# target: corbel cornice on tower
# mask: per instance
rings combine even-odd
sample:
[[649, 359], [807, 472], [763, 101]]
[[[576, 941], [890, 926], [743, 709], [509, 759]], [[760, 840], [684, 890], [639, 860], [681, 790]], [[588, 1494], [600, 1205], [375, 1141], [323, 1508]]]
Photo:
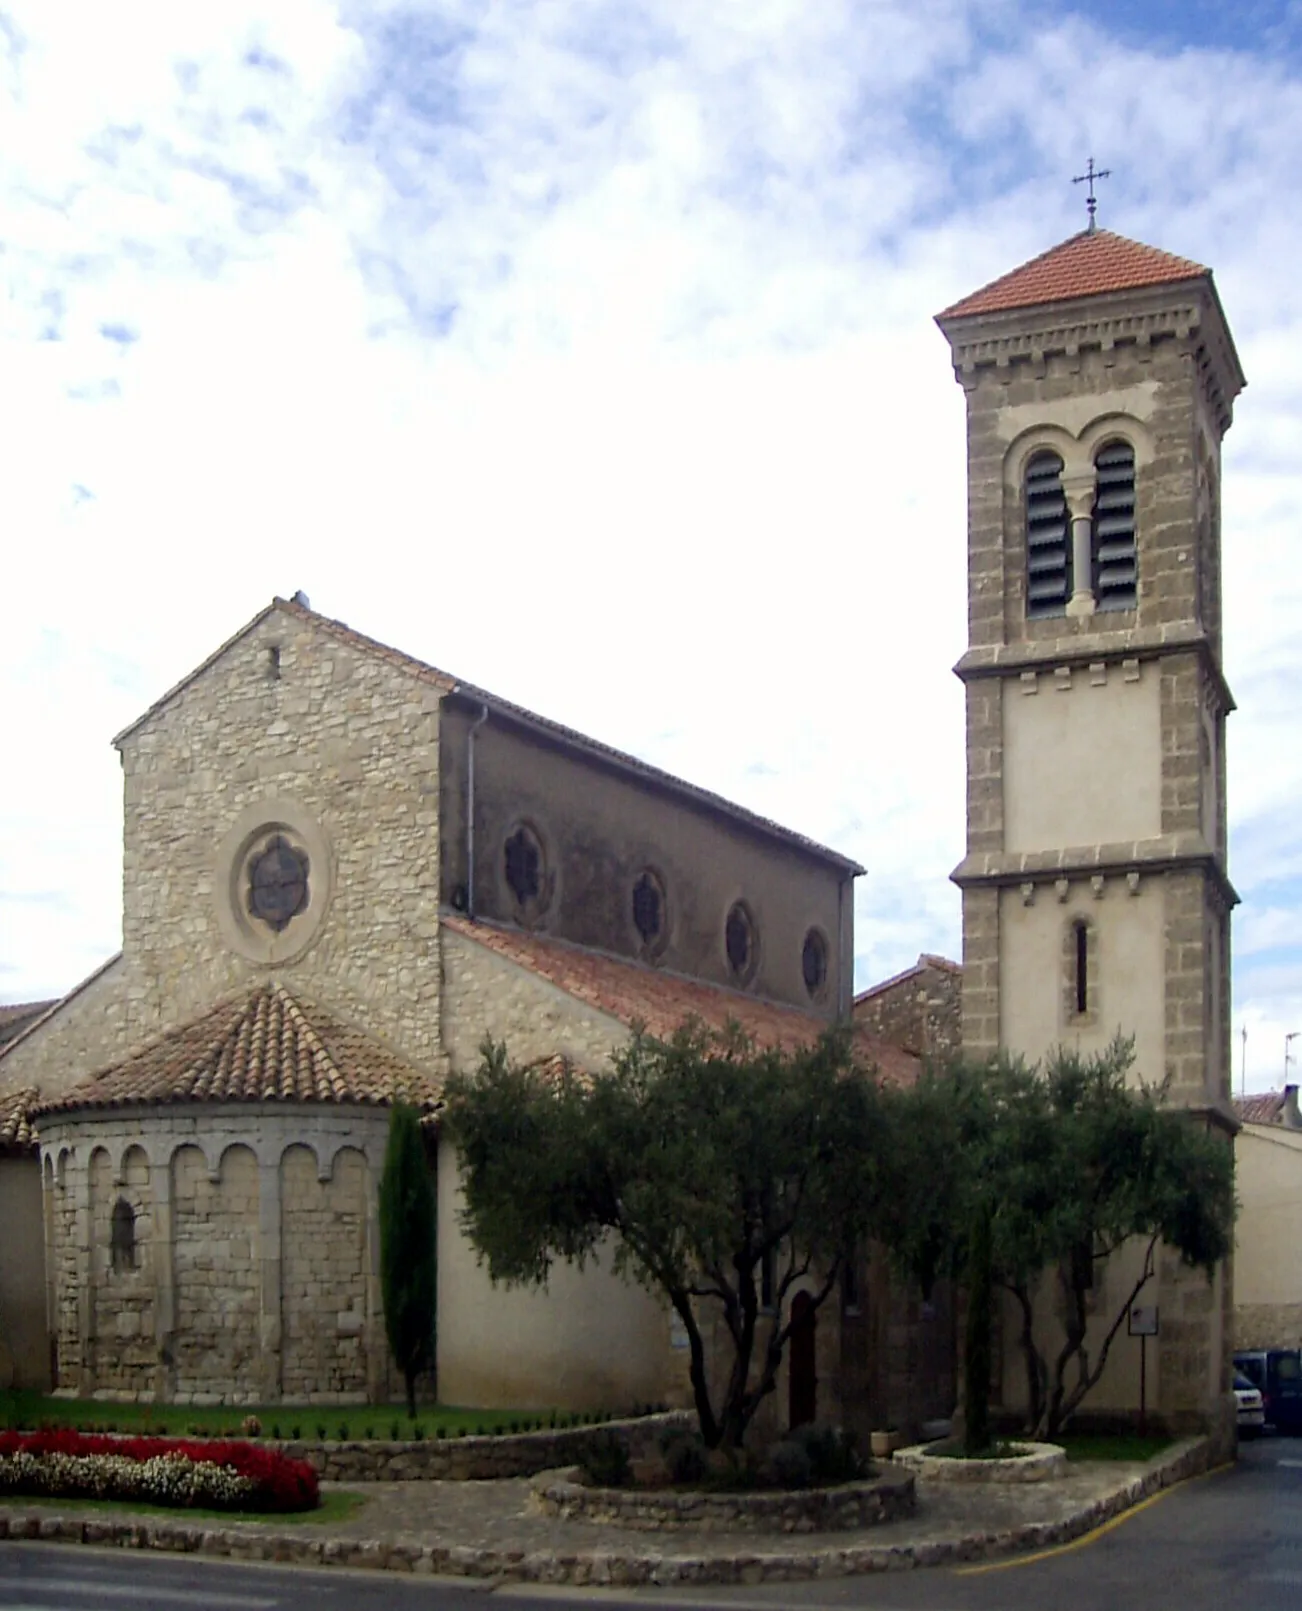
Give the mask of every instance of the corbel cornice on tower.
[[1178, 283], [1076, 298], [1068, 301], [951, 318], [942, 315], [937, 322], [951, 345], [955, 377], [966, 390], [976, 384], [980, 370], [1011, 368], [1026, 363], [1042, 365], [1048, 357], [1131, 347], [1142, 351], [1168, 339], [1190, 344], [1202, 386], [1222, 433], [1231, 423], [1233, 401], [1246, 382], [1210, 275]]

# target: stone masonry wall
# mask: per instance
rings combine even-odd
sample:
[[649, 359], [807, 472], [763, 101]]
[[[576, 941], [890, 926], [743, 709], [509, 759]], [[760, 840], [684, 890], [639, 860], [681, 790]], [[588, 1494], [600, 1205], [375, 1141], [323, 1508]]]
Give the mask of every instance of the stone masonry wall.
[[287, 955], [267, 937], [277, 976], [289, 987], [384, 1036], [414, 1061], [437, 1065], [439, 1055], [438, 924], [438, 753], [440, 689], [288, 612], [274, 611], [121, 740], [125, 801], [123, 935], [130, 974], [130, 1034], [135, 1041], [194, 1017], [216, 998], [264, 979], [269, 963], [243, 955], [229, 942], [230, 909], [245, 902], [231, 839], [264, 823], [310, 824], [324, 850], [313, 855], [308, 884], [320, 909], [319, 924], [300, 955]]
[[923, 958], [915, 968], [857, 998], [854, 1009], [854, 1019], [880, 1037], [919, 1056], [943, 1062], [961, 1049], [961, 1001], [962, 977], [960, 968]]
[[[58, 1316], [58, 1388], [109, 1399], [249, 1403], [334, 1398], [387, 1402], [393, 1393], [379, 1294], [375, 1187], [388, 1129], [385, 1110], [282, 1103], [126, 1110], [48, 1120], [42, 1142], [50, 1310]], [[113, 1204], [122, 1196], [135, 1209], [136, 1267], [114, 1270], [111, 1253]]]
[[82, 1297], [78, 1250], [75, 1174], [66, 1156], [57, 1164], [44, 1167], [45, 1188], [52, 1196], [48, 1221], [52, 1244], [50, 1260], [56, 1291], [56, 1327], [55, 1346], [58, 1386], [73, 1387], [79, 1384], [82, 1361], [81, 1334], [81, 1313]]
[[[92, 1354], [96, 1389], [135, 1393], [151, 1384], [156, 1366], [154, 1251], [152, 1196], [147, 1155], [135, 1146], [124, 1155], [120, 1179], [115, 1181], [108, 1151], [97, 1148], [90, 1161], [90, 1189], [92, 1248], [90, 1301], [93, 1307]], [[133, 1210], [133, 1258], [115, 1267], [111, 1251], [113, 1210], [120, 1199]]]
[[121, 956], [107, 964], [73, 993], [43, 1025], [7, 1046], [0, 1058], [0, 1081], [7, 1086], [34, 1086], [45, 1095], [59, 1095], [86, 1075], [129, 1052], [127, 967]]
[[329, 1180], [320, 1181], [316, 1157], [308, 1147], [288, 1148], [281, 1161], [282, 1221], [282, 1393], [288, 1401], [332, 1400], [366, 1396], [367, 1364], [364, 1348], [366, 1313], [366, 1162], [360, 1153], [348, 1148], [337, 1153]]
[[205, 1155], [195, 1147], [179, 1148], [172, 1161], [176, 1325], [174, 1349], [177, 1394], [194, 1402], [256, 1402], [259, 1398], [259, 1281], [256, 1253], [258, 1218], [258, 1170], [253, 1151], [238, 1145], [223, 1153], [218, 1180], [211, 1179]]
[[444, 1045], [452, 1069], [471, 1072], [478, 1064], [484, 1034], [506, 1042], [510, 1057], [519, 1064], [560, 1053], [589, 1070], [603, 1067], [614, 1049], [628, 1039], [628, 1030], [617, 1020], [579, 1002], [542, 979], [450, 929], [442, 931]]

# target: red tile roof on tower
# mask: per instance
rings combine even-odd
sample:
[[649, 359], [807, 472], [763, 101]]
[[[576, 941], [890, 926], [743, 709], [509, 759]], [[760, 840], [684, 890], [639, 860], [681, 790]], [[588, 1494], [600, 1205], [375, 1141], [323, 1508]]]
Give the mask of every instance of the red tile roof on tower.
[[[694, 1018], [718, 1032], [733, 1022], [758, 1043], [790, 1049], [808, 1044], [829, 1026], [827, 1020], [800, 1009], [535, 934], [445, 914], [441, 921], [450, 929], [547, 981], [567, 994], [627, 1026], [640, 1022], [655, 1037], [668, 1038], [687, 1018]], [[921, 1069], [917, 1057], [856, 1027], [853, 1044], [863, 1060], [876, 1066], [883, 1078], [893, 1083], [912, 1084]]]
[[279, 985], [263, 985], [245, 998], [222, 1002], [192, 1022], [163, 1035], [122, 1062], [89, 1077], [60, 1096], [34, 1105], [33, 1115], [83, 1109], [190, 1102], [290, 1102], [386, 1104], [399, 1099], [430, 1110], [441, 1097], [438, 1085], [384, 1046], [318, 1008], [304, 1006]]
[[1081, 297], [1210, 277], [1207, 267], [1105, 230], [1083, 231], [956, 302], [937, 316], [940, 321], [1059, 302]]

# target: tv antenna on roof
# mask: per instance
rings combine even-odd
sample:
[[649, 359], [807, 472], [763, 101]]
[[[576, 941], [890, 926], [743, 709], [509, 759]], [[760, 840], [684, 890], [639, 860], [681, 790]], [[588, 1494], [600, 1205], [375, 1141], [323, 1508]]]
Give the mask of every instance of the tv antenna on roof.
[[1087, 203], [1088, 221], [1087, 233], [1096, 233], [1096, 217], [1097, 201], [1094, 188], [1096, 180], [1111, 176], [1111, 170], [1095, 168], [1095, 160], [1091, 154], [1088, 160], [1086, 173], [1073, 177], [1073, 183], [1088, 183]]

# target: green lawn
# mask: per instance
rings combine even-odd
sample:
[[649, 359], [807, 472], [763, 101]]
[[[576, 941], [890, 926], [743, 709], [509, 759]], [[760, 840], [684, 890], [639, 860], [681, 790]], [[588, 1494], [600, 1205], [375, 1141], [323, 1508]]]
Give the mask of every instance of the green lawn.
[[333, 1489], [322, 1492], [319, 1507], [309, 1511], [268, 1513], [167, 1506], [132, 1500], [67, 1499], [38, 1496], [0, 1494], [0, 1505], [26, 1508], [31, 1506], [46, 1507], [61, 1513], [80, 1511], [110, 1515], [161, 1515], [183, 1521], [196, 1520], [212, 1520], [220, 1522], [252, 1522], [268, 1525], [324, 1524], [345, 1521], [366, 1502], [366, 1495], [346, 1490]]
[[1144, 1462], [1170, 1447], [1172, 1441], [1169, 1437], [1158, 1435], [1141, 1435], [1137, 1433], [1103, 1434], [1076, 1434], [1068, 1433], [1059, 1436], [1055, 1441], [1065, 1448], [1069, 1461], [1127, 1461]]
[[554, 1425], [564, 1427], [599, 1418], [591, 1415], [576, 1417], [567, 1412], [463, 1409], [446, 1406], [423, 1406], [412, 1423], [402, 1405], [298, 1406], [214, 1406], [122, 1404], [54, 1398], [30, 1392], [0, 1392], [0, 1427], [34, 1429], [45, 1426], [66, 1426], [88, 1431], [113, 1431], [155, 1435], [240, 1435], [243, 1420], [252, 1414], [260, 1423], [262, 1437], [311, 1440], [436, 1438], [533, 1430]]

